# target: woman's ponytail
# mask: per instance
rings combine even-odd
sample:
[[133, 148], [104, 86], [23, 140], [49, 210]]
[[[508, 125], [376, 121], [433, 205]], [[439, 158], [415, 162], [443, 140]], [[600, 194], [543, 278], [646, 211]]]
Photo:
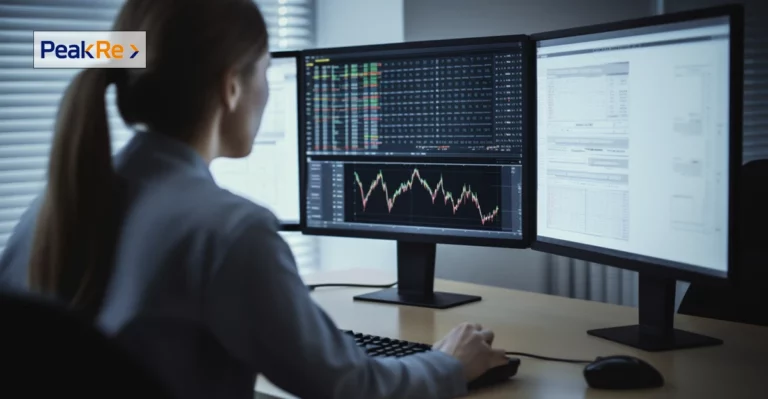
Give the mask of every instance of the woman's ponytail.
[[[117, 87], [117, 105], [126, 125], [141, 126], [156, 133], [172, 135], [181, 140], [189, 140], [220, 93], [221, 77], [235, 66], [241, 67], [243, 76], [254, 68], [257, 60], [268, 51], [268, 31], [263, 17], [253, 0], [126, 0], [116, 19], [112, 31], [147, 31], [145, 48], [146, 68], [106, 69], [86, 69], [78, 74], [68, 88], [60, 106], [50, 158], [46, 191], [39, 212], [29, 265], [29, 281], [31, 289], [67, 302], [74, 307], [86, 310], [90, 316], [98, 315], [113, 272], [120, 220], [119, 185], [114, 170], [105, 101], [107, 87], [114, 82]], [[201, 48], [207, 49], [204, 58], [194, 52]]]
[[30, 289], [45, 294], [50, 294], [84, 311], [92, 317], [98, 314], [111, 276], [117, 228], [116, 217], [116, 181], [112, 160], [111, 143], [105, 97], [114, 69], [86, 69], [79, 73], [69, 86], [61, 102], [49, 161], [47, 186], [37, 221], [29, 268]]

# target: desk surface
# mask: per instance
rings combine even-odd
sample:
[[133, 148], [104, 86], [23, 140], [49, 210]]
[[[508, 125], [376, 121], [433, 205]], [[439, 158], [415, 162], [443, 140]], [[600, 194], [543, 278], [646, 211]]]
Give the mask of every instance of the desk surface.
[[[762, 398], [768, 398], [768, 328], [680, 315], [676, 315], [675, 324], [677, 328], [713, 336], [725, 340], [722, 346], [656, 353], [645, 352], [587, 335], [588, 329], [637, 323], [637, 309], [628, 307], [444, 280], [436, 280], [435, 290], [480, 295], [483, 301], [447, 310], [440, 310], [353, 301], [352, 296], [375, 290], [354, 288], [321, 288], [313, 293], [313, 298], [341, 328], [372, 334], [426, 343], [435, 342], [456, 325], [465, 321], [477, 322], [495, 331], [496, 335], [494, 346], [508, 350], [560, 357], [591, 359], [601, 355], [626, 354], [646, 360], [662, 373], [666, 381], [665, 387], [651, 390], [622, 392], [593, 390], [587, 387], [582, 374], [583, 366], [523, 358], [517, 376], [508, 382], [485, 390], [470, 393], [473, 398]], [[394, 273], [364, 270], [352, 270], [304, 276], [307, 284], [330, 282], [384, 284], [395, 281]], [[259, 392], [285, 398], [291, 397], [260, 377], [255, 388]]]

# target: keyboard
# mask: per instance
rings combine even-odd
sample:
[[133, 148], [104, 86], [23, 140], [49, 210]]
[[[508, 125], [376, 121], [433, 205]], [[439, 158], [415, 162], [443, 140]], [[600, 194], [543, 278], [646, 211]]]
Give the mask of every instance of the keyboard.
[[[432, 346], [427, 344], [413, 342], [365, 334], [349, 330], [343, 330], [343, 332], [353, 337], [358, 346], [364, 349], [369, 356], [374, 357], [394, 357], [398, 358], [414, 354], [428, 352], [432, 350]], [[494, 385], [508, 380], [516, 374], [520, 364], [520, 360], [516, 358], [509, 358], [508, 364], [491, 369], [476, 379], [468, 383], [468, 390], [475, 390]]]
[[424, 344], [364, 334], [352, 331], [343, 331], [352, 336], [355, 340], [358, 346], [364, 349], [368, 355], [374, 357], [401, 357], [418, 353], [426, 352], [432, 350], [431, 345]]

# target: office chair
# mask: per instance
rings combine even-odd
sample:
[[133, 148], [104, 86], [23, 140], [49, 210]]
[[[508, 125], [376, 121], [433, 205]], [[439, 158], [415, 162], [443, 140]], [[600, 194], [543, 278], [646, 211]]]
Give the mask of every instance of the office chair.
[[125, 354], [117, 344], [76, 313], [55, 302], [18, 293], [0, 292], [0, 354], [6, 369], [0, 381], [0, 397], [9, 397], [13, 391], [22, 392], [22, 397], [57, 397], [74, 396], [81, 398], [170, 398], [164, 386]]
[[741, 172], [741, 191], [739, 196], [740, 228], [738, 232], [740, 260], [736, 266], [732, 283], [728, 286], [719, 286], [696, 283], [691, 284], [680, 305], [678, 313], [764, 326], [768, 326], [768, 270], [765, 266], [768, 261], [768, 236], [765, 229], [768, 224], [768, 160], [751, 161], [743, 166]]

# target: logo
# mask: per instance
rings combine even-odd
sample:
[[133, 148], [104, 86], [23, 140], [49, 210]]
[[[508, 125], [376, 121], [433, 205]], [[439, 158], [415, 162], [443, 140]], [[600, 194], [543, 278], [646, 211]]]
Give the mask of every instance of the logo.
[[146, 32], [110, 31], [34, 31], [34, 68], [146, 68]]

